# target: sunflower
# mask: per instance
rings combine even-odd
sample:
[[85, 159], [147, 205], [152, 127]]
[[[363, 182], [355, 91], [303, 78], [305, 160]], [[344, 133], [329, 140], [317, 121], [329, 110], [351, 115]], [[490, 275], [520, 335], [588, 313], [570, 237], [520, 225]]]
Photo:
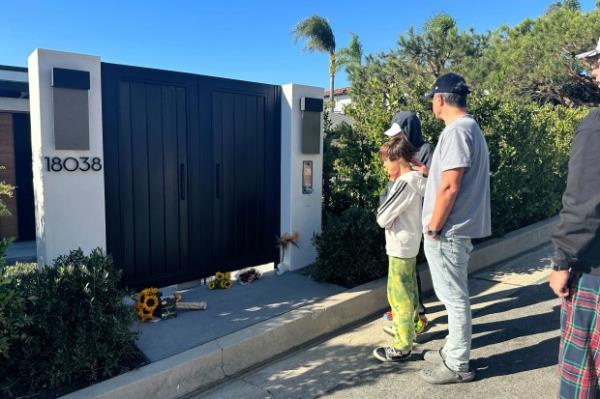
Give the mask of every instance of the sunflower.
[[233, 283], [229, 280], [226, 280], [221, 283], [221, 287], [226, 289], [231, 288], [232, 284]]
[[216, 288], [216, 284], [214, 280], [212, 280], [207, 283], [208, 290], [212, 290]]
[[219, 280], [223, 280], [225, 277], [224, 273], [222, 272], [216, 272], [215, 275], [215, 279]]
[[146, 321], [154, 319], [153, 312], [158, 308], [160, 301], [158, 288], [146, 288], [142, 290], [136, 294], [136, 302], [134, 308], [138, 316], [142, 321]]
[[231, 272], [225, 272], [224, 275], [226, 280], [230, 280], [231, 278]]

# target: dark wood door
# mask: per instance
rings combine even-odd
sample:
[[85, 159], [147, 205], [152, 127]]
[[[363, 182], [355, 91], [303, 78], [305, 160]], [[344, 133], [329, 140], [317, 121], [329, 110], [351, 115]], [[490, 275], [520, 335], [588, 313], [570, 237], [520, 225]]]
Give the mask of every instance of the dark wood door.
[[279, 229], [279, 178], [280, 174], [278, 112], [275, 107], [277, 93], [268, 87], [245, 87], [246, 91], [234, 91], [231, 87], [221, 84], [209, 90], [212, 107], [212, 127], [215, 181], [213, 233], [213, 246], [216, 256], [227, 269], [232, 269], [274, 261], [275, 237]]
[[203, 76], [107, 64], [102, 65], [105, 175], [107, 214], [107, 236], [108, 250], [125, 273], [125, 281], [129, 286], [164, 285], [208, 276], [219, 270], [226, 271], [276, 260], [275, 237], [279, 229], [279, 184], [280, 154], [279, 87]]

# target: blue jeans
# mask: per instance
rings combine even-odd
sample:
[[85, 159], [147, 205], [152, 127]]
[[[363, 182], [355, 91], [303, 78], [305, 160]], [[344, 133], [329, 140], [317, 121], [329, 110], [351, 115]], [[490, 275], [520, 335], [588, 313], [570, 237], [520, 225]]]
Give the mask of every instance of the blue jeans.
[[473, 247], [469, 238], [449, 237], [441, 237], [436, 240], [424, 239], [424, 248], [430, 270], [435, 293], [438, 298], [446, 308], [448, 316], [448, 337], [443, 349], [447, 366], [454, 371], [468, 371], [471, 345], [472, 326], [470, 302], [468, 284], [468, 264]]

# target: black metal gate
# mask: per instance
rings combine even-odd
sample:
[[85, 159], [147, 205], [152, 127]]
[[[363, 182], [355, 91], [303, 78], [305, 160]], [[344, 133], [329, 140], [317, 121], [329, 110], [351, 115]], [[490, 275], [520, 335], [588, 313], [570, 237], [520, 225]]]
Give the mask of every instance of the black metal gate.
[[102, 63], [102, 78], [106, 208], [108, 252], [113, 256], [116, 264], [124, 270], [125, 283], [131, 286], [165, 285], [211, 275], [215, 272], [276, 261], [275, 237], [279, 230], [280, 186], [280, 87], [276, 86], [196, 75]]

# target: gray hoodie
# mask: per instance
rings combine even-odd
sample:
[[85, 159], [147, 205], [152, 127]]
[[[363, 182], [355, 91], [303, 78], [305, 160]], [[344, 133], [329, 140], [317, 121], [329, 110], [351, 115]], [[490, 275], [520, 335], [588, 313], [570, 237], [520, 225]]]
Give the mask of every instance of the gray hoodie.
[[390, 256], [401, 258], [413, 258], [418, 254], [422, 233], [421, 217], [422, 213], [422, 202], [425, 190], [426, 180], [420, 173], [413, 171], [403, 175], [393, 182], [377, 211], [377, 223], [385, 229], [386, 243], [386, 253]]

